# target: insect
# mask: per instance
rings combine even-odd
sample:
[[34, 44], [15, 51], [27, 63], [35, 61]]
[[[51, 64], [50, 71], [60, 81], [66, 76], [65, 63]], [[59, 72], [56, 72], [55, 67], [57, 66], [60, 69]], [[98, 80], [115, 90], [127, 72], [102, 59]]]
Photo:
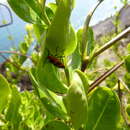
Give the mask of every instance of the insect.
[[[47, 57], [51, 63], [55, 65], [56, 67], [61, 68], [65, 68], [65, 65], [63, 64], [61, 58], [62, 60], [64, 56], [58, 56], [57, 52], [59, 52], [59, 47], [57, 47], [55, 51], [56, 51], [55, 54], [56, 55], [52, 55], [48, 49], [48, 53], [49, 55]], [[65, 50], [60, 51], [63, 52]]]
[[53, 56], [49, 56], [47, 57], [51, 63], [60, 68], [65, 68], [65, 65], [57, 58]]

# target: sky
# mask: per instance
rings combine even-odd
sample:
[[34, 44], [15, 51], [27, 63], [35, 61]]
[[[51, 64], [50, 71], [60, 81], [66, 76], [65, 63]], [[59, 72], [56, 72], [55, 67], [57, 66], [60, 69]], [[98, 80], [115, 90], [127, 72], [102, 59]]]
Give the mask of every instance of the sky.
[[0, 2], [5, 3], [7, 1], [5, 0], [0, 0]]
[[[5, 28], [1, 28], [0, 31], [0, 50], [3, 49], [7, 48], [6, 49], [10, 48], [10, 46], [17, 44], [24, 38], [25, 32], [25, 27], [24, 27], [26, 23], [24, 22], [13, 13], [13, 15], [14, 23], [12, 25]], [[79, 27], [83, 26], [83, 23], [89, 11], [95, 3], [98, 0], [75, 0], [76, 2], [75, 8], [72, 13], [71, 20], [71, 22], [73, 26], [76, 29], [81, 28]], [[118, 8], [119, 10], [121, 7], [120, 0], [104, 0], [103, 2], [96, 11], [92, 19], [91, 24], [92, 25], [93, 25], [102, 20], [103, 20], [107, 17], [111, 16], [115, 12], [114, 8], [115, 4]], [[10, 33], [13, 37], [14, 40], [11, 44], [10, 42], [7, 38]], [[7, 0], [0, 0], [0, 3], [7, 3]], [[0, 17], [1, 15], [1, 14], [6, 15], [6, 11], [1, 12], [3, 13], [0, 12]], [[47, 2], [51, 2], [55, 0], [47, 0]], [[6, 43], [7, 44], [2, 44], [2, 43]]]

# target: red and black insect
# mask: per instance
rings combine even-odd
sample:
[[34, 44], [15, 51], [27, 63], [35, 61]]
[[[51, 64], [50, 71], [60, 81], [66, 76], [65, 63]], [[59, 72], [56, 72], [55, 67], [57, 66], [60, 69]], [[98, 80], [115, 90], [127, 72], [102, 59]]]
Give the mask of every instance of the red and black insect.
[[65, 65], [57, 58], [53, 56], [49, 56], [47, 57], [51, 63], [60, 68], [65, 68]]

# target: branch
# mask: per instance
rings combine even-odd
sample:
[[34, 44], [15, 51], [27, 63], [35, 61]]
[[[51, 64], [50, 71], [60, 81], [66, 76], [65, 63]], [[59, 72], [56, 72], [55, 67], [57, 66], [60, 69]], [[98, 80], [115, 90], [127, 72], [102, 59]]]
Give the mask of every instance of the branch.
[[81, 63], [82, 61], [81, 70], [84, 72], [87, 66], [86, 56], [87, 42], [88, 40], [87, 35], [89, 27], [90, 22], [92, 17], [94, 13], [98, 7], [103, 1], [97, 1], [99, 2], [95, 5], [94, 6], [87, 16], [87, 17], [84, 24], [83, 28], [82, 39], [82, 57], [81, 61], [82, 59]]
[[24, 54], [20, 53], [16, 51], [0, 51], [0, 54], [5, 53], [10, 54], [14, 54], [26, 57], [31, 59], [31, 56], [28, 56]]
[[96, 87], [103, 81], [108, 77], [119, 68], [124, 64], [124, 60], [122, 61], [121, 62], [110, 69], [103, 74], [91, 84], [89, 89], [88, 92], [89, 93], [90, 92]]
[[108, 42], [100, 48], [99, 49], [98, 51], [94, 53], [93, 58], [99, 55], [106, 50], [116, 43], [118, 41], [125, 37], [129, 32], [130, 34], [130, 27], [128, 27], [128, 28], [124, 30], [124, 31], [119, 34], [114, 38]]
[[29, 72], [27, 71], [19, 66], [19, 65], [13, 62], [9, 59], [4, 56], [5, 55], [0, 54], [1, 57], [14, 66], [18, 69], [19, 69], [24, 72], [28, 72], [27, 73]]

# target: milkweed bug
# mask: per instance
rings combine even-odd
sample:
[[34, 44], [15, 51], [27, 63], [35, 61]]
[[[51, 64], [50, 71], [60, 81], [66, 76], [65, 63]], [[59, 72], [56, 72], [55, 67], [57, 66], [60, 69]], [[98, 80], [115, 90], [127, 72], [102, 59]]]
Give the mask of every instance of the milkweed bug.
[[53, 56], [49, 56], [47, 57], [51, 63], [60, 68], [65, 68], [65, 65], [57, 58]]

